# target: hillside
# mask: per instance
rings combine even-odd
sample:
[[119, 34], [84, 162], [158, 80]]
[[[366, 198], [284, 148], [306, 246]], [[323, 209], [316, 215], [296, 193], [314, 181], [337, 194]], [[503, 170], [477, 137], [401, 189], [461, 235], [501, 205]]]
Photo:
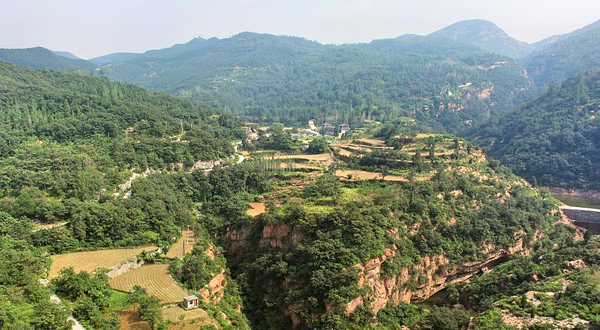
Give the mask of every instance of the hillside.
[[[118, 83], [76, 72], [68, 73], [45, 70], [38, 71], [0, 61], [0, 162], [0, 287], [1, 328], [42, 329], [69, 329], [66, 309], [51, 301], [60, 299], [73, 308], [72, 313], [87, 329], [118, 329], [120, 321], [131, 322], [134, 304], [153, 311], [151, 318], [141, 312], [143, 323], [169, 325], [163, 321], [160, 298], [137, 291], [128, 296], [111, 289], [108, 279], [152, 259], [150, 253], [126, 247], [142, 247], [146, 251], [154, 251], [159, 246], [166, 250], [179, 239], [181, 225], [196, 229], [196, 246], [204, 253], [212, 241], [207, 233], [197, 228], [195, 205], [186, 195], [195, 188], [180, 185], [192, 171], [203, 177], [206, 168], [231, 162], [234, 154], [233, 144], [245, 136], [238, 120], [206, 107], [197, 107], [168, 95], [151, 93], [138, 87]], [[223, 278], [219, 283], [220, 293], [210, 284], [213, 275], [196, 271], [202, 278], [193, 283], [199, 288], [208, 287], [202, 313], [190, 315], [215, 324], [224, 317], [238, 328], [247, 328], [245, 318], [235, 309], [240, 300], [238, 293], [223, 291], [227, 285]], [[135, 283], [149, 287], [171, 285], [177, 302], [191, 290], [175, 282], [169, 272], [171, 259], [162, 256], [160, 269], [143, 276], [143, 280]], [[215, 248], [202, 264], [203, 268], [225, 273], [223, 258]], [[180, 322], [179, 316], [186, 312], [169, 309], [164, 315], [172, 322]], [[78, 258], [66, 252], [112, 249]], [[50, 270], [51, 259], [66, 268]], [[38, 280], [47, 277], [51, 270], [52, 279], [48, 286]], [[113, 268], [110, 273], [96, 268]], [[123, 290], [136, 291], [127, 285]]]
[[[240, 187], [240, 191], [253, 191], [246, 201], [263, 201], [267, 210], [250, 217], [228, 213], [223, 227], [226, 233], [222, 240], [233, 275], [240, 283], [246, 314], [256, 329], [397, 329], [404, 325], [414, 329], [459, 329], [469, 321], [470, 316], [479, 317], [461, 308], [449, 309], [433, 310], [428, 313], [419, 304], [446, 288], [456, 288], [478, 274], [487, 272], [498, 264], [551, 243], [545, 239], [549, 236], [568, 238], [572, 229], [557, 223], [556, 202], [547, 192], [538, 191], [494, 161], [487, 161], [481, 151], [450, 135], [405, 134], [401, 127], [388, 143], [356, 133], [346, 139], [329, 144], [334, 154], [309, 155], [268, 151], [257, 150], [248, 157], [270, 171], [263, 174], [265, 185]], [[222, 204], [214, 194], [206, 200], [207, 212]], [[478, 311], [493, 311], [493, 306], [477, 303]], [[386, 134], [390, 126], [376, 128], [376, 136]], [[271, 129], [273, 135], [283, 134], [274, 125]], [[253, 144], [261, 147], [264, 137], [260, 137]], [[459, 322], [459, 326], [444, 325]]]
[[513, 60], [472, 48], [455, 49], [451, 54], [444, 53], [446, 46], [435, 49], [444, 42], [431, 37], [417, 42], [407, 40], [404, 46], [390, 51], [381, 45], [384, 41], [361, 45], [327, 46], [299, 38], [248, 33], [243, 33], [228, 39], [196, 39], [175, 49], [161, 50], [130, 61], [109, 64], [103, 67], [106, 75], [112, 79], [140, 84], [152, 90], [163, 91], [189, 99], [196, 103], [206, 103], [247, 116], [249, 120], [306, 123], [310, 118], [320, 122], [336, 118], [355, 124], [365, 119], [384, 120], [401, 116], [411, 116], [436, 129], [456, 131], [488, 117], [491, 112], [509, 109], [531, 92], [531, 82]]
[[545, 94], [502, 116], [498, 116], [481, 127], [473, 130], [471, 135], [479, 144], [487, 149], [490, 156], [497, 158], [510, 167], [518, 174], [526, 177], [531, 180], [535, 177], [539, 184], [550, 186], [600, 189], [600, 126], [598, 122], [598, 114], [600, 110], [600, 72], [596, 70], [567, 80], [559, 87], [551, 87]]
[[78, 60], [82, 60], [82, 59], [71, 53], [67, 51], [53, 51], [54, 54], [70, 59]]
[[537, 51], [554, 43], [567, 40], [571, 38], [590, 31], [600, 28], [600, 20], [597, 21], [574, 31], [565, 34], [552, 36], [539, 41], [532, 44], [533, 48]]
[[597, 56], [600, 51], [600, 28], [596, 24], [585, 30], [552, 43], [524, 59], [523, 62], [528, 72], [537, 84], [542, 85], [552, 82], [559, 83], [571, 76], [600, 67], [600, 58]]
[[35, 48], [21, 49], [0, 49], [0, 61], [9, 62], [18, 65], [27, 66], [34, 69], [51, 69], [61, 71], [66, 71], [83, 70], [87, 71], [95, 69], [95, 65], [83, 60], [70, 58], [58, 55], [47, 49], [40, 47]]
[[492, 22], [481, 20], [470, 20], [455, 23], [429, 35], [433, 37], [450, 39], [462, 43], [481, 48], [490, 52], [495, 53], [517, 59], [522, 58], [530, 54], [532, 50], [532, 46], [525, 42], [514, 39]]
[[[432, 309], [431, 313], [411, 303], [422, 303], [439, 291], [457, 286], [505, 261], [572, 238], [574, 230], [562, 220], [555, 201], [547, 192], [535, 189], [495, 161], [488, 161], [482, 151], [451, 135], [417, 134], [418, 126], [374, 123], [348, 133], [343, 140], [297, 140], [291, 130], [275, 124], [248, 140], [238, 119], [170, 96], [88, 75], [25, 68], [0, 62], [0, 106], [7, 110], [0, 115], [0, 265], [1, 305], [4, 315], [2, 327], [46, 329], [38, 325], [49, 322], [68, 329], [66, 314], [70, 312], [89, 329], [113, 329], [123, 327], [182, 329], [184, 323], [191, 327], [209, 324], [219, 328], [395, 329], [405, 324], [423, 329], [439, 329], [448, 320], [462, 324], [494, 309], [475, 300], [481, 296], [476, 287], [460, 288], [474, 302], [471, 309]], [[163, 304], [179, 301], [186, 294], [196, 294], [201, 300], [199, 309], [187, 312], [178, 307], [161, 308]], [[68, 312], [49, 301], [52, 293], [74, 308]], [[245, 157], [235, 157], [233, 144], [241, 140]], [[38, 280], [46, 277], [51, 269], [52, 279], [47, 287]], [[172, 245], [192, 241], [192, 247]], [[50, 268], [50, 260], [64, 269]], [[94, 268], [111, 266], [109, 272]], [[590, 266], [596, 260], [586, 256]], [[498, 292], [493, 299], [504, 299]]]

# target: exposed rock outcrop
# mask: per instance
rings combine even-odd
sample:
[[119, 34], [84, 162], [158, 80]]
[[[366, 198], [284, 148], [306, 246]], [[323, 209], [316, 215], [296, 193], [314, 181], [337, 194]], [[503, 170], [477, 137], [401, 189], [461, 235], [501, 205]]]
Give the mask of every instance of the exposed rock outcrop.
[[[448, 286], [466, 281], [478, 273], [487, 271], [504, 258], [510, 255], [518, 253], [528, 254], [532, 251], [524, 246], [524, 232], [517, 232], [515, 236], [516, 243], [512, 246], [505, 249], [498, 249], [492, 245], [485, 246], [487, 256], [484, 260], [468, 262], [452, 266], [450, 259], [443, 254], [423, 257], [421, 261], [412, 266], [412, 270], [406, 267], [398, 274], [382, 274], [382, 267], [388, 259], [395, 257], [395, 249], [386, 249], [385, 254], [377, 258], [369, 260], [365, 265], [358, 265], [354, 266], [359, 270], [358, 286], [366, 285], [372, 292], [366, 297], [356, 297], [342, 308], [348, 314], [352, 313], [363, 304], [365, 299], [369, 300], [374, 313], [378, 313], [390, 301], [395, 304], [402, 302], [422, 302]], [[537, 233], [533, 240], [541, 239], [541, 234]], [[330, 311], [337, 308], [329, 307]]]
[[[295, 244], [302, 240], [303, 234], [295, 226], [282, 223], [276, 224], [264, 224], [259, 240], [259, 246], [264, 247], [268, 246], [273, 247], [282, 248], [290, 244]], [[238, 251], [240, 247], [244, 245], [250, 233], [250, 228], [245, 226], [240, 228], [230, 228], [225, 236], [229, 239], [228, 254], [234, 254]]]
[[227, 276], [224, 269], [221, 272], [212, 278], [206, 286], [198, 291], [198, 295], [206, 302], [211, 302], [216, 303], [222, 300], [224, 296], [224, 292], [226, 284], [226, 278]]

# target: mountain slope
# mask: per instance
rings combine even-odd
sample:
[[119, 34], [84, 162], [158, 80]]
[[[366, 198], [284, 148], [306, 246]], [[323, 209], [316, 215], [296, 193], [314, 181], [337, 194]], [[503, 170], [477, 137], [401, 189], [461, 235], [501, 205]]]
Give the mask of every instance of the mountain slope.
[[49, 50], [41, 47], [34, 47], [36, 48], [20, 49], [0, 49], [0, 60], [18, 65], [23, 65], [35, 69], [52, 69], [61, 71], [84, 70], [92, 70], [96, 67], [92, 63], [79, 59], [73, 59], [60, 56]]
[[171, 47], [155, 50], [150, 50], [143, 53], [132, 53], [124, 52], [114, 53], [90, 59], [89, 62], [102, 66], [108, 64], [112, 64], [130, 61], [140, 58], [151, 58], [156, 59], [172, 57], [184, 52], [197, 49], [207, 41], [201, 38], [196, 38], [184, 44], [177, 44]]
[[600, 189], [600, 71], [596, 70], [565, 81], [559, 89], [551, 87], [548, 92], [505, 115], [497, 117], [473, 132], [472, 137], [476, 138], [479, 144], [489, 149], [489, 155], [497, 158], [510, 167], [517, 173], [531, 179], [535, 177], [540, 184], [551, 186]]
[[523, 60], [528, 71], [537, 84], [542, 85], [552, 82], [559, 83], [569, 77], [591, 69], [600, 68], [600, 34], [600, 27], [596, 27], [555, 42], [537, 52], [532, 54]]
[[455, 23], [431, 34], [429, 36], [441, 38], [446, 38], [477, 47], [492, 52], [513, 58], [521, 58], [526, 56], [531, 52], [532, 48], [528, 43], [516, 40], [508, 35], [494, 23], [483, 20], [470, 20]]
[[[56, 254], [81, 250], [103, 250], [136, 246], [161, 246], [167, 248], [177, 242], [184, 224], [196, 232], [194, 254], [189, 253], [183, 262], [193, 260], [195, 277], [190, 294], [217, 281], [219, 301], [213, 297], [217, 290], [209, 290], [201, 307], [227, 320], [233, 329], [249, 329], [241, 312], [241, 299], [226, 276], [225, 260], [214, 246], [208, 232], [200, 230], [198, 204], [189, 198], [190, 192], [200, 190], [186, 183], [192, 177], [207, 180], [202, 168], [192, 173], [195, 165], [213, 160], [227, 161], [234, 151], [232, 143], [244, 137], [240, 122], [228, 115], [222, 115], [210, 108], [193, 106], [188, 102], [163, 94], [151, 93], [138, 87], [118, 83], [79, 72], [64, 73], [53, 70], [36, 70], [0, 61], [0, 193], [0, 329], [71, 329], [66, 317], [72, 314], [87, 329], [119, 329], [122, 308], [107, 302], [125, 294], [112, 291], [105, 272], [92, 269], [100, 264], [87, 268], [68, 257], [67, 264], [56, 262]], [[162, 313], [160, 299], [146, 297], [153, 305], [152, 319], [141, 317], [149, 322], [163, 324], [163, 317], [175, 323], [184, 319]], [[39, 279], [48, 279], [52, 260], [65, 267], [47, 287]], [[113, 266], [121, 261], [135, 263], [145, 256], [139, 255], [128, 260], [123, 256], [108, 262]], [[83, 303], [93, 314], [79, 312]], [[213, 322], [211, 316], [204, 314], [201, 321]], [[71, 309], [54, 302], [59, 297]], [[123, 324], [129, 323], [129, 314], [123, 316]], [[160, 257], [166, 267], [169, 260]], [[186, 287], [180, 298], [189, 293]], [[68, 283], [80, 283], [73, 287]], [[224, 274], [213, 280], [218, 273]], [[204, 255], [210, 250], [210, 257]]]
[[70, 59], [77, 60], [82, 60], [82, 59], [67, 51], [53, 51], [53, 53], [59, 56]]
[[90, 59], [89, 62], [99, 66], [103, 66], [112, 63], [117, 63], [132, 60], [141, 56], [141, 53], [132, 53], [120, 52], [118, 53], [114, 53], [94, 58]]
[[310, 118], [318, 121], [335, 120], [358, 123], [365, 119], [383, 120], [406, 116], [412, 116], [439, 130], [457, 130], [486, 118], [493, 111], [511, 108], [530, 88], [531, 82], [514, 61], [476, 48], [455, 46], [451, 54], [436, 50], [437, 45], [445, 42], [434, 38], [403, 38], [394, 42], [403, 45], [390, 47], [383, 41], [367, 45], [325, 45], [299, 38], [250, 33], [242, 33], [231, 38], [200, 40], [193, 42], [197, 47], [169, 57], [153, 58], [140, 57], [130, 61], [107, 65], [103, 68], [109, 78], [140, 84], [152, 90], [163, 91], [186, 98], [198, 103], [206, 103], [248, 116], [250, 120], [283, 121], [289, 123], [306, 123]]
[[546, 47], [554, 43], [566, 40], [584, 33], [600, 28], [600, 20], [572, 32], [560, 35], [551, 36], [542, 40], [532, 44], [533, 47], [536, 51]]

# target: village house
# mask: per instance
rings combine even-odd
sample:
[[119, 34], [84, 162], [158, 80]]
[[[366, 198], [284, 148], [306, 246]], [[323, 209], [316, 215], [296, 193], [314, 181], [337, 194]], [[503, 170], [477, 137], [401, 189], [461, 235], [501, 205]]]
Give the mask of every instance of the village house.
[[342, 135], [349, 131], [350, 130], [350, 126], [348, 124], [344, 123], [339, 126], [339, 134]]
[[322, 125], [322, 130], [325, 136], [326, 135], [332, 136], [334, 135], [335, 127], [329, 123], [328, 122], [324, 122]]
[[194, 295], [190, 295], [183, 298], [181, 305], [184, 309], [190, 309], [197, 308], [198, 306], [198, 297]]

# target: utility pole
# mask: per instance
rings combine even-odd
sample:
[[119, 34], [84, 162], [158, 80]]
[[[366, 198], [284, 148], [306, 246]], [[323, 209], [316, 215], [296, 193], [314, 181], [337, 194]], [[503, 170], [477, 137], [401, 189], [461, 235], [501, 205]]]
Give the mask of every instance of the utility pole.
[[188, 224], [187, 228], [186, 237], [186, 246], [189, 247], [189, 235], [190, 227]]
[[[185, 255], [185, 241], [182, 240], [183, 249], [182, 250], [182, 260]], [[182, 226], [181, 228], [182, 236], [184, 233], [184, 226]]]

